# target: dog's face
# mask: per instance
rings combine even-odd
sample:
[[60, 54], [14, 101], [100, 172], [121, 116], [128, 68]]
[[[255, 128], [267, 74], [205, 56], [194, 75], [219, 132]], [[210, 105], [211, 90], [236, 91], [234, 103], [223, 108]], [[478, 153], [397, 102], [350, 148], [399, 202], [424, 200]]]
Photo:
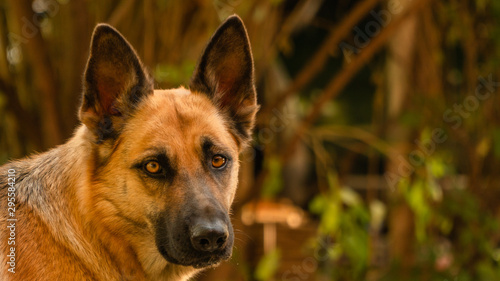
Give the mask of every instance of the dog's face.
[[239, 17], [231, 17], [217, 30], [202, 55], [188, 89], [154, 90], [151, 80], [131, 46], [117, 31], [106, 25], [99, 25], [94, 32], [89, 59], [84, 79], [85, 86], [80, 118], [88, 129], [89, 138], [93, 141], [94, 164], [92, 174], [92, 194], [88, 204], [95, 216], [112, 232], [129, 240], [132, 245], [143, 248], [140, 254], [152, 264], [158, 255], [171, 263], [199, 268], [213, 265], [231, 256], [233, 243], [233, 231], [229, 217], [230, 207], [236, 191], [239, 165], [238, 156], [242, 148], [249, 140], [257, 108], [255, 91], [253, 83], [253, 62], [245, 28]]

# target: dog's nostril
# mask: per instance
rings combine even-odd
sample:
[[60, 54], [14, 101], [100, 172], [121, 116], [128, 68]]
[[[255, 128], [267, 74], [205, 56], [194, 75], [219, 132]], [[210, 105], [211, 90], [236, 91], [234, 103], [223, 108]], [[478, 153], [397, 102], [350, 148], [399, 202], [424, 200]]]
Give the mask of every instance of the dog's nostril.
[[219, 225], [201, 225], [194, 227], [191, 237], [191, 242], [194, 248], [200, 251], [204, 251], [211, 252], [221, 249], [226, 245], [228, 234], [227, 227], [223, 227]]
[[217, 239], [217, 245], [221, 245], [225, 243], [226, 239], [225, 237], [221, 237]]

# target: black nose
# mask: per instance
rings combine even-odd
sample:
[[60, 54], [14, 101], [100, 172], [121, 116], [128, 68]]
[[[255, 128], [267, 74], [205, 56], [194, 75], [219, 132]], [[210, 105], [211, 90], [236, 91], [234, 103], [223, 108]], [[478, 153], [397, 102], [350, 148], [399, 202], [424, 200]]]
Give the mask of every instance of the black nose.
[[201, 251], [212, 252], [223, 248], [226, 244], [228, 237], [228, 230], [226, 225], [220, 221], [213, 223], [206, 223], [208, 222], [199, 223], [192, 228], [191, 235], [191, 242], [193, 247], [197, 250]]

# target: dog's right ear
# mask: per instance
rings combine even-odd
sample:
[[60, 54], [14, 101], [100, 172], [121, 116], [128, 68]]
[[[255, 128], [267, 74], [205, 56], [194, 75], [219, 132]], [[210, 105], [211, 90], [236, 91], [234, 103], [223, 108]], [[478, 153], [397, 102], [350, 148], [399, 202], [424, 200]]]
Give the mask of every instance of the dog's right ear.
[[250, 44], [246, 30], [242, 21], [238, 16], [231, 16], [218, 28], [206, 47], [199, 61], [190, 84], [190, 90], [207, 95], [226, 119], [231, 130], [241, 147], [250, 140], [252, 130], [254, 126], [256, 112], [258, 108], [254, 83], [254, 68]]
[[90, 48], [90, 53], [84, 76], [84, 86], [82, 103], [79, 113], [79, 118], [94, 134], [98, 143], [115, 138], [119, 133], [124, 122], [144, 96], [153, 92], [153, 81], [143, 67], [135, 51], [123, 36], [112, 27], [106, 24], [98, 24], [93, 33]]

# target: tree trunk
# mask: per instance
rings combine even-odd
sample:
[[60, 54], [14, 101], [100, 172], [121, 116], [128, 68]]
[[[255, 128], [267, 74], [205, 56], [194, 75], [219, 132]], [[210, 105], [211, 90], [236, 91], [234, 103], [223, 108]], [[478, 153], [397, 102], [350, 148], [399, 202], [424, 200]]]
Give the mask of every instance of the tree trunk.
[[47, 49], [40, 30], [39, 25], [37, 27], [38, 19], [31, 8], [31, 1], [23, 0], [10, 0], [10, 4], [18, 21], [20, 33], [16, 36], [28, 55], [30, 61], [29, 63], [33, 70], [36, 88], [40, 91], [41, 118], [43, 131], [42, 140], [45, 148], [51, 147], [61, 143], [63, 139], [62, 135], [60, 114], [59, 113], [57, 103], [57, 93], [56, 84]]

